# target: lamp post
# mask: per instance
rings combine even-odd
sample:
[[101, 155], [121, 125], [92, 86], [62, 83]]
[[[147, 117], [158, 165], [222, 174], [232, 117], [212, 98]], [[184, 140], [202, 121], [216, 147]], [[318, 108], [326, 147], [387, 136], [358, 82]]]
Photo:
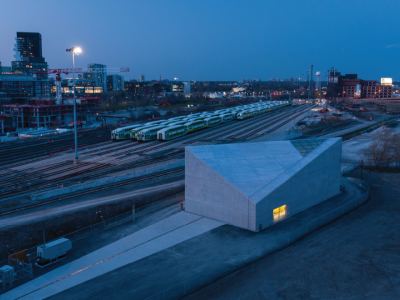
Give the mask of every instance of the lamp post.
[[[310, 99], [311, 85], [311, 80], [309, 80], [308, 96], [307, 109], [308, 115], [307, 115], [309, 119], [309, 103]], [[308, 71], [307, 74], [312, 74], [311, 71]]]
[[77, 47], [72, 47], [74, 48], [66, 49], [67, 52], [72, 52], [73, 68], [73, 82], [74, 108], [74, 128], [75, 148], [75, 156], [73, 160], [73, 164], [79, 164], [79, 157], [77, 143], [77, 131], [76, 108], [76, 100], [75, 81], [75, 70], [74, 59], [74, 55], [77, 54], [81, 53], [81, 48]]

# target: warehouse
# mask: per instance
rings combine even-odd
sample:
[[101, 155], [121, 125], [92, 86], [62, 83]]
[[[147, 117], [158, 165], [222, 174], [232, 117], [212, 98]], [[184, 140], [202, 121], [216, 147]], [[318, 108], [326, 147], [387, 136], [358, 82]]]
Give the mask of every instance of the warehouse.
[[185, 198], [186, 211], [192, 213], [200, 215], [253, 231], [257, 231], [271, 225], [340, 193], [340, 182], [341, 178], [340, 163], [342, 144], [341, 137], [330, 139], [317, 139], [251, 143], [198, 146], [186, 147], [185, 178], [186, 191]]

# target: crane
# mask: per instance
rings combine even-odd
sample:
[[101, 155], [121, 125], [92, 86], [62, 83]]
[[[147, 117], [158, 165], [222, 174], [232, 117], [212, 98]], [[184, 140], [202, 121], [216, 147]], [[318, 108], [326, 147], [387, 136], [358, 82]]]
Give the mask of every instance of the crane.
[[[61, 104], [61, 74], [69, 75], [67, 74], [73, 73], [73, 69], [71, 68], [65, 68], [63, 69], [50, 69], [42, 71], [36, 72], [30, 72], [33, 74], [55, 74], [56, 76], [56, 98], [58, 102], [59, 100]], [[99, 71], [110, 73], [126, 72], [130, 72], [130, 69], [126, 67], [122, 67], [120, 68], [75, 68], [75, 73], [82, 73], [86, 72], [90, 73], [94, 72]]]

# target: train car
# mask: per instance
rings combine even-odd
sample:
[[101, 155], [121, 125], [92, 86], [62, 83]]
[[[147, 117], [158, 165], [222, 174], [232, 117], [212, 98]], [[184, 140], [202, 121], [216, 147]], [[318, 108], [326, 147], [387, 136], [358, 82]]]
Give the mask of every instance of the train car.
[[130, 131], [134, 128], [138, 126], [137, 124], [135, 125], [133, 125], [115, 129], [111, 131], [111, 140], [115, 141], [118, 140], [125, 140], [130, 138]]
[[252, 116], [256, 116], [259, 115], [259, 109], [255, 108], [255, 109], [250, 110], [252, 114]]
[[153, 121], [145, 123], [144, 125], [152, 125], [159, 124], [165, 122], [165, 120], [156, 120], [158, 121]]
[[207, 127], [213, 127], [221, 124], [222, 122], [222, 118], [219, 116], [211, 116], [213, 117], [206, 118], [203, 120], [207, 122]]
[[260, 114], [263, 114], [267, 112], [268, 110], [268, 108], [266, 107], [261, 107], [260, 110]]
[[156, 140], [157, 138], [157, 132], [165, 128], [171, 127], [172, 126], [162, 125], [161, 126], [157, 126], [140, 130], [136, 135], [138, 141], [147, 141]]
[[207, 128], [207, 121], [203, 120], [194, 120], [196, 121], [191, 121], [187, 123], [184, 124], [185, 127], [186, 125], [189, 133], [194, 131], [201, 130], [205, 128]]
[[225, 123], [235, 120], [235, 114], [233, 113], [227, 113], [219, 115], [222, 119], [222, 122]]
[[153, 127], [158, 126], [159, 126], [159, 124], [156, 124], [152, 125], [146, 125], [138, 126], [132, 129], [131, 129], [130, 133], [130, 137], [132, 140], [136, 140], [137, 139], [137, 135], [140, 130]]
[[179, 116], [181, 117], [176, 117], [170, 118], [166, 120], [163, 121], [165, 122], [171, 123], [176, 122], [181, 120], [185, 117], [183, 116]]
[[236, 119], [241, 120], [246, 119], [252, 117], [252, 112], [249, 110], [244, 110], [239, 112], [238, 112], [236, 116]]
[[157, 132], [157, 139], [160, 140], [170, 140], [184, 135], [188, 133], [188, 129], [187, 126], [183, 125], [175, 125], [177, 126], [173, 126], [167, 127], [158, 131]]

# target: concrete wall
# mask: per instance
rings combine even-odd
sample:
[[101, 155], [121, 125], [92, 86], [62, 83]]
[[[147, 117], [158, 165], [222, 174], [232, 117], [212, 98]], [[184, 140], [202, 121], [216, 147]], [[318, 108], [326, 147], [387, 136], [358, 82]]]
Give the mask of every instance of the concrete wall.
[[249, 220], [248, 216], [249, 204], [249, 199], [236, 188], [228, 182], [209, 166], [189, 150], [185, 149], [185, 211], [204, 216], [237, 226], [244, 228], [248, 228]]
[[[246, 196], [239, 188], [243, 184], [250, 184], [243, 177], [240, 182], [230, 183], [213, 169], [219, 169], [218, 163], [208, 165], [203, 161], [201, 156], [208, 153], [196, 155], [187, 148], [185, 154], [185, 201], [186, 211], [254, 231], [259, 230], [260, 223], [263, 229], [273, 223], [273, 209], [287, 204], [287, 216], [293, 215], [333, 196], [340, 193], [341, 167], [340, 159], [342, 146], [341, 139], [328, 139], [308, 154], [286, 169], [282, 174], [276, 173], [276, 178], [252, 195]], [[268, 165], [264, 171], [268, 174]]]
[[[273, 218], [273, 209], [287, 205], [287, 216], [291, 216], [316, 204], [332, 197], [340, 193], [341, 167], [340, 163], [342, 144], [341, 139], [329, 139], [307, 155], [301, 160], [286, 171], [267, 186], [265, 190], [260, 191], [259, 194], [265, 193], [263, 199], [256, 204], [256, 227], [258, 231], [260, 223], [264, 228], [274, 223]], [[269, 194], [267, 189], [272, 190]]]

